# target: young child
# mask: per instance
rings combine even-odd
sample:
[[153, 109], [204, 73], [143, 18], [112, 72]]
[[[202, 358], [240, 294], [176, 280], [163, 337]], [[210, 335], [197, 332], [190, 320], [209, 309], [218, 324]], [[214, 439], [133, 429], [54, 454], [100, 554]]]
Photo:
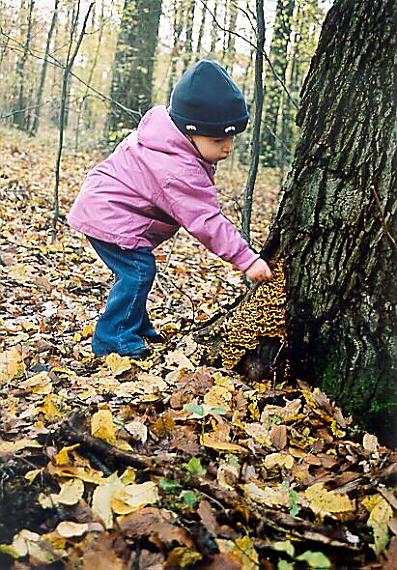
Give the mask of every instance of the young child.
[[151, 353], [144, 339], [155, 342], [162, 339], [151, 324], [145, 304], [154, 279], [156, 269], [153, 248], [174, 235], [181, 225], [215, 254], [234, 265], [253, 281], [260, 282], [272, 278], [271, 269], [249, 246], [231, 222], [222, 214], [214, 182], [214, 165], [231, 154], [235, 136], [247, 127], [248, 114], [244, 98], [240, 90], [224, 69], [214, 61], [202, 60], [185, 73], [174, 89], [169, 108], [157, 106], [148, 111], [142, 119], [137, 130], [126, 137], [110, 156], [90, 171], [68, 217], [69, 224], [86, 235], [99, 256], [115, 275], [115, 283], [110, 293], [105, 310], [98, 321], [92, 343], [93, 352], [100, 357], [113, 352], [135, 358], [144, 358]]

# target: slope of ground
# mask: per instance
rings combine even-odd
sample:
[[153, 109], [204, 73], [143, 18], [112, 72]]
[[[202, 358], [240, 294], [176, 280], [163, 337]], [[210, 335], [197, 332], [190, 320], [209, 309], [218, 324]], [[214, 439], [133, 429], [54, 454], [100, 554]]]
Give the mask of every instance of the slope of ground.
[[[0, 427], [0, 568], [140, 569], [180, 568], [215, 569], [384, 568], [391, 570], [397, 567], [395, 471], [396, 452], [380, 447], [375, 437], [358, 431], [325, 395], [301, 382], [297, 386], [275, 385], [267, 377], [250, 386], [245, 378], [225, 370], [199, 366], [200, 352], [190, 333], [246, 289], [240, 275], [183, 232], [157, 250], [159, 273], [149, 301], [154, 324], [169, 338], [166, 345], [156, 349], [153, 360], [141, 363], [115, 356], [95, 360], [90, 350], [90, 336], [112, 280], [83, 239], [65, 225], [64, 218], [87, 170], [100, 156], [100, 152], [64, 154], [61, 185], [61, 218], [56, 242], [51, 245], [54, 140], [29, 140], [20, 133], [1, 132], [0, 181], [1, 236], [0, 241], [0, 385], [2, 401]], [[238, 224], [244, 174], [238, 165], [224, 165], [219, 173], [219, 186], [227, 214]], [[274, 181], [262, 177], [257, 186], [257, 201], [254, 216], [254, 238], [260, 247], [275, 203]]]

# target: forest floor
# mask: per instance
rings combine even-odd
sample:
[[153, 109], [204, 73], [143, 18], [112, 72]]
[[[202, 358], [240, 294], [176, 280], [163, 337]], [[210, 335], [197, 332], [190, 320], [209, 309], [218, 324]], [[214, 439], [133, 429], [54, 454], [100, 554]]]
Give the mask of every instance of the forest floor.
[[[1, 236], [0, 241], [0, 388], [2, 401], [0, 423], [0, 569], [57, 568], [93, 570], [164, 569], [233, 570], [323, 568], [397, 569], [397, 540], [396, 453], [380, 445], [375, 436], [360, 431], [324, 394], [302, 382], [292, 386], [266, 378], [254, 383], [232, 371], [202, 366], [193, 332], [246, 289], [240, 274], [210, 253], [184, 231], [157, 249], [158, 275], [150, 299], [150, 310], [155, 326], [169, 338], [150, 361], [138, 362], [114, 355], [106, 359], [95, 358], [90, 351], [90, 336], [111, 284], [111, 276], [81, 236], [68, 228], [64, 219], [87, 171], [100, 157], [100, 152], [64, 153], [61, 184], [61, 219], [56, 242], [51, 244], [51, 229], [56, 141], [28, 139], [19, 133], [0, 131], [0, 183]], [[253, 225], [254, 244], [260, 247], [277, 200], [275, 177], [261, 175], [257, 186]], [[238, 165], [224, 165], [219, 173], [219, 190], [227, 214], [238, 224], [245, 173]]]

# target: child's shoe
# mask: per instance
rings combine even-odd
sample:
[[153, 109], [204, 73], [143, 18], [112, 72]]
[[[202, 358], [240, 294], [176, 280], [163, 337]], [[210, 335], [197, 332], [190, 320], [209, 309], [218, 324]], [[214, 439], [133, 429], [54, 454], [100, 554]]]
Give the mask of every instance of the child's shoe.
[[148, 358], [153, 355], [153, 351], [149, 348], [144, 348], [138, 352], [130, 353], [124, 356], [127, 356], [132, 359], [137, 360], [144, 360]]
[[164, 343], [166, 342], [166, 338], [161, 334], [159, 333], [155, 333], [151, 335], [145, 335], [145, 339], [149, 342], [154, 344], [159, 343]]

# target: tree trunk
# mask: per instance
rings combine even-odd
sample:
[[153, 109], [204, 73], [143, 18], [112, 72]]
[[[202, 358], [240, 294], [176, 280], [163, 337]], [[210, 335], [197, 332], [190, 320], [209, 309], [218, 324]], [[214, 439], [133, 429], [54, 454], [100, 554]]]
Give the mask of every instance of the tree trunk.
[[[128, 113], [113, 105], [109, 122], [110, 134], [125, 129], [131, 130], [137, 126], [141, 117], [150, 107], [152, 103], [152, 80], [162, 1], [158, 0], [125, 0], [116, 52], [111, 92], [111, 97], [136, 113]], [[111, 138], [121, 138], [117, 136]]]
[[256, 0], [256, 16], [257, 30], [256, 47], [257, 45], [255, 64], [255, 107], [254, 124], [252, 134], [250, 167], [244, 195], [244, 202], [242, 216], [242, 231], [247, 240], [250, 241], [250, 233], [251, 219], [253, 200], [253, 196], [259, 161], [261, 122], [263, 103], [263, 53], [265, 37], [264, 0]]
[[205, 6], [201, 6], [201, 17], [196, 48], [196, 55], [199, 60], [201, 53], [202, 43], [206, 26], [206, 22], [208, 13], [208, 11]]
[[210, 37], [211, 40], [210, 49], [211, 54], [215, 55], [217, 43], [219, 38], [219, 30], [218, 26], [215, 21], [217, 20], [218, 14], [218, 0], [215, 0], [213, 10], [212, 9], [213, 18], [212, 27]]
[[[232, 75], [233, 71], [233, 66], [235, 62], [236, 50], [236, 37], [233, 33], [229, 33], [227, 38], [226, 59], [226, 68]], [[227, 28], [230, 32], [234, 32], [236, 29], [237, 19], [239, 8], [239, 4], [238, 0], [235, 2], [231, 3], [229, 9], [229, 19]]]
[[289, 353], [292, 375], [313, 381], [333, 396], [360, 420], [379, 434], [386, 443], [397, 445], [397, 282], [395, 277], [397, 257], [396, 233], [397, 225], [397, 132], [396, 109], [397, 87], [397, 5], [395, 0], [337, 0], [325, 20], [318, 48], [305, 82], [298, 121], [301, 131], [294, 162], [268, 244], [271, 248], [279, 241], [286, 258], [288, 298]]
[[186, 31], [185, 47], [183, 59], [183, 69], [182, 74], [186, 71], [190, 64], [192, 58], [193, 50], [193, 29], [195, 9], [196, 4], [195, 0], [191, 0], [188, 5], [186, 15], [185, 29]]
[[[98, 40], [96, 46], [87, 80], [86, 79], [87, 85], [84, 92], [78, 100], [76, 116], [75, 139], [74, 149], [77, 153], [79, 149], [79, 141], [81, 126], [81, 121], [84, 111], [85, 113], [90, 91], [89, 87], [92, 83], [97, 64], [102, 41], [105, 23], [105, 9], [104, 0], [101, 1], [101, 13], [99, 19], [99, 27]], [[96, 26], [96, 21], [95, 14], [93, 11], [92, 27], [94, 33]]]
[[173, 5], [173, 45], [171, 54], [170, 71], [168, 83], [168, 100], [169, 100], [176, 81], [176, 74], [178, 61], [181, 47], [180, 42], [180, 37], [182, 32], [183, 26], [183, 17], [184, 13], [183, 8], [183, 3], [181, 3], [176, 0], [174, 0]]
[[[281, 103], [283, 95], [283, 88], [271, 72], [266, 79], [266, 103], [264, 115], [264, 122], [267, 128], [263, 130], [262, 145], [263, 162], [267, 166], [276, 166], [278, 162], [278, 142], [274, 135], [278, 130], [278, 125], [280, 117]], [[290, 43], [292, 18], [295, 4], [295, 0], [278, 0], [277, 5], [274, 30], [271, 43], [270, 58], [274, 69], [278, 76], [284, 81], [286, 76], [288, 48]]]
[[25, 86], [26, 82], [25, 71], [26, 62], [28, 57], [32, 36], [32, 19], [35, 0], [30, 0], [28, 10], [28, 20], [26, 36], [23, 52], [17, 62], [16, 69], [18, 81], [17, 111], [14, 115], [14, 126], [20, 129], [24, 130], [27, 128], [26, 119], [27, 98], [25, 92]]
[[45, 81], [48, 67], [48, 61], [53, 33], [55, 28], [57, 18], [58, 10], [59, 0], [55, 0], [54, 11], [53, 13], [49, 30], [47, 37], [44, 59], [42, 66], [38, 91], [37, 93], [36, 108], [32, 126], [30, 132], [30, 136], [35, 136], [37, 132], [39, 126], [41, 113], [41, 107], [43, 98]]

